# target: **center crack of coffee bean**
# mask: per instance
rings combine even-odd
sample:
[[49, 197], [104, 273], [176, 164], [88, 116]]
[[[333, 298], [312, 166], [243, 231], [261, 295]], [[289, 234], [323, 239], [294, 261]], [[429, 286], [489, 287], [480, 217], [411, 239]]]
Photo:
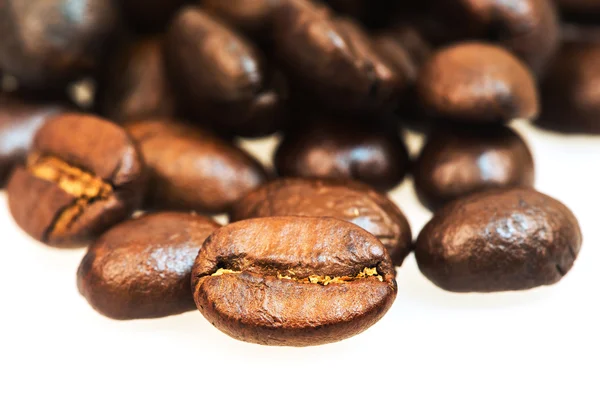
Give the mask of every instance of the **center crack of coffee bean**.
[[39, 156], [33, 155], [28, 163], [27, 168], [32, 175], [40, 179], [55, 183], [59, 188], [76, 198], [72, 203], [61, 211], [55, 220], [48, 229], [46, 236], [54, 232], [63, 232], [69, 228], [79, 215], [83, 214], [85, 207], [96, 201], [108, 198], [113, 192], [112, 186], [93, 174], [71, 165], [56, 157], [50, 156]]
[[[325, 286], [334, 283], [341, 284], [371, 277], [375, 277], [382, 282], [383, 278], [377, 271], [376, 267], [366, 267], [355, 276], [333, 276], [335, 277], [327, 276], [311, 275], [306, 278], [298, 278], [277, 273], [277, 278], [280, 279], [292, 280], [300, 283], [313, 284], [319, 284]], [[219, 276], [227, 274], [239, 274], [243, 271], [238, 271], [225, 268], [220, 268], [210, 276]]]

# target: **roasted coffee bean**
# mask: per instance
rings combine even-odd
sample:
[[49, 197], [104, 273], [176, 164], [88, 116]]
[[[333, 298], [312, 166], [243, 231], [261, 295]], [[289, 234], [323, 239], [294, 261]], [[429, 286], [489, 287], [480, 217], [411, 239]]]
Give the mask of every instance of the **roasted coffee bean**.
[[250, 34], [260, 34], [264, 35], [269, 34], [272, 27], [274, 12], [280, 0], [230, 0], [226, 1], [218, 0], [203, 0], [202, 5], [206, 10], [239, 29]]
[[177, 107], [171, 85], [167, 78], [164, 64], [163, 51], [163, 39], [159, 37], [135, 40], [126, 43], [116, 50], [109, 61], [99, 85], [99, 110], [101, 114], [112, 120], [120, 123], [151, 118], [171, 118], [176, 116]]
[[204, 241], [219, 225], [207, 218], [187, 213], [166, 212], [146, 215], [139, 218], [127, 221], [112, 228], [92, 244], [80, 265], [77, 275], [77, 282], [80, 293], [86, 298], [92, 307], [105, 316], [115, 319], [128, 319], [157, 318], [178, 314], [196, 309], [193, 299], [190, 283], [193, 264]]
[[144, 32], [160, 32], [165, 28], [168, 22], [178, 9], [185, 4], [191, 2], [188, 0], [119, 0], [128, 24], [138, 30]]
[[173, 122], [161, 121], [143, 121], [126, 126], [129, 132], [138, 143], [147, 165], [150, 182], [148, 189], [148, 205], [154, 208], [163, 209], [193, 210], [204, 213], [218, 213], [226, 211], [237, 200], [266, 181], [267, 175], [263, 167], [246, 152], [202, 129]]
[[412, 235], [409, 223], [401, 211], [388, 197], [373, 190], [368, 186], [354, 181], [340, 182], [316, 179], [286, 178], [267, 183], [235, 203], [230, 216], [231, 221], [261, 217], [284, 216], [331, 217], [354, 223], [377, 237], [384, 245], [390, 254], [394, 265], [400, 266], [411, 250], [412, 242]]
[[494, 190], [476, 194], [452, 203], [438, 211], [419, 235], [416, 246], [416, 258], [421, 272], [436, 285], [446, 290], [458, 292], [486, 292], [524, 290], [543, 285], [553, 285], [569, 272], [581, 247], [582, 237], [577, 220], [570, 210], [557, 200], [527, 187], [507, 190]]
[[433, 47], [427, 41], [416, 27], [412, 25], [404, 23], [398, 23], [387, 29], [376, 34], [375, 39], [379, 41], [383, 38], [394, 43], [405, 51], [417, 70], [419, 69], [433, 53]]
[[281, 76], [267, 72], [258, 50], [252, 44], [220, 22], [196, 7], [187, 7], [178, 13], [171, 23], [167, 36], [166, 47], [166, 58], [168, 71], [182, 103], [197, 117], [207, 121], [220, 131], [225, 131], [244, 136], [259, 136], [274, 133], [279, 127], [281, 110], [283, 105]]
[[545, 128], [565, 132], [600, 133], [600, 93], [598, 89], [600, 85], [600, 41], [594, 42], [577, 41], [579, 42], [568, 42], [563, 45], [549, 69], [541, 86], [542, 114], [537, 122]]
[[381, 191], [385, 191], [393, 188], [402, 181], [409, 167], [409, 158], [407, 150], [397, 131], [396, 124], [324, 118], [317, 118], [296, 127], [285, 135], [275, 153], [274, 164], [280, 176], [346, 179], [362, 181]]
[[499, 125], [461, 125], [445, 123], [434, 126], [420, 156], [414, 166], [414, 182], [416, 191], [422, 203], [432, 209], [436, 209], [455, 199], [492, 188], [506, 188], [524, 186], [532, 186], [534, 182], [534, 164], [530, 150], [521, 137], [510, 128]]
[[100, 0], [3, 0], [0, 7], [0, 68], [15, 76], [23, 86], [35, 88], [58, 86], [85, 73], [92, 71], [98, 64], [104, 52], [110, 45], [118, 26], [119, 16], [118, 11], [113, 1]]
[[557, 14], [552, 0], [520, 0], [516, 2], [500, 0], [438, 0], [437, 10], [447, 29], [447, 35], [457, 40], [475, 39], [492, 41], [509, 50], [525, 62], [536, 73], [542, 72], [557, 49], [559, 42], [559, 30]]
[[288, 217], [271, 217], [241, 221], [217, 230], [205, 242], [195, 262], [192, 274], [192, 287], [197, 307], [214, 326], [236, 339], [266, 345], [299, 346], [318, 345], [338, 341], [360, 333], [378, 321], [392, 305], [397, 292], [394, 269], [385, 247], [372, 235], [353, 224], [332, 218]]
[[304, 0], [289, 0], [276, 9], [274, 41], [276, 54], [287, 72], [297, 84], [299, 89], [309, 94], [323, 106], [337, 110], [367, 113], [377, 112], [394, 106], [403, 88], [402, 83], [392, 67], [376, 50], [371, 40], [358, 25], [347, 19], [333, 17], [327, 9]]
[[127, 217], [140, 204], [144, 190], [143, 164], [139, 153], [127, 134], [123, 129], [107, 121], [84, 114], [63, 114], [49, 120], [36, 134], [26, 166], [17, 168], [8, 183], [8, 203], [14, 219], [23, 230], [36, 239], [53, 246], [66, 247], [81, 245]]
[[57, 104], [47, 103], [38, 103], [21, 99], [13, 95], [4, 94], [0, 94], [0, 187], [3, 187], [12, 169], [17, 165], [24, 164], [26, 155], [30, 148], [35, 134], [40, 127], [50, 118], [64, 109], [64, 107]]
[[453, 45], [440, 50], [432, 56], [422, 69], [417, 83], [417, 91], [424, 110], [434, 116], [467, 122], [492, 123], [508, 122], [517, 118], [534, 118], [538, 111], [538, 100], [534, 78], [524, 64], [504, 49], [483, 43], [470, 42]]

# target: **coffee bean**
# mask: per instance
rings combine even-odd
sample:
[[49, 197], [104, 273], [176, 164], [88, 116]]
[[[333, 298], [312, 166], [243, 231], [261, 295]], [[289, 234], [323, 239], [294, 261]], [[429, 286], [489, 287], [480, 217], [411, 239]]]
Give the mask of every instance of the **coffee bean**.
[[231, 221], [263, 217], [284, 216], [332, 217], [354, 223], [375, 236], [382, 242], [390, 254], [394, 265], [400, 266], [411, 250], [412, 242], [411, 228], [405, 216], [390, 198], [373, 190], [368, 186], [354, 181], [340, 182], [316, 179], [286, 178], [268, 183], [250, 193], [235, 204], [230, 215]]
[[266, 181], [267, 175], [260, 163], [242, 150], [216, 137], [208, 131], [174, 122], [160, 121], [143, 121], [125, 127], [139, 144], [143, 156], [146, 162], [150, 179], [148, 191], [148, 202], [151, 207], [162, 209], [194, 210], [205, 213], [218, 213], [226, 211], [237, 200]]
[[462, 125], [443, 123], [433, 127], [428, 140], [414, 166], [414, 181], [416, 191], [422, 203], [433, 210], [451, 201], [470, 194], [492, 188], [505, 188], [523, 186], [532, 186], [534, 182], [534, 164], [530, 150], [521, 137], [510, 128], [499, 125]]
[[167, 78], [163, 58], [163, 40], [160, 36], [155, 38], [132, 40], [124, 44], [114, 52], [104, 72], [99, 84], [99, 109], [100, 113], [110, 119], [121, 123], [150, 118], [172, 118], [176, 116], [177, 107], [171, 85]]
[[563, 44], [553, 63], [550, 67], [541, 86], [542, 113], [538, 122], [542, 127], [558, 131], [571, 132], [600, 133], [600, 93], [597, 89], [600, 85], [600, 41], [594, 42], [576, 41]]
[[279, 1], [267, 0], [230, 0], [226, 1], [218, 0], [205, 0], [201, 3], [205, 9], [235, 27], [250, 34], [260, 34], [265, 35], [270, 34], [275, 9]]
[[119, 15], [114, 2], [103, 0], [4, 0], [0, 9], [0, 68], [15, 76], [23, 86], [36, 88], [43, 87], [59, 86], [75, 78], [96, 68], [104, 52], [110, 45], [118, 27]]
[[195, 309], [190, 283], [194, 261], [204, 241], [219, 225], [207, 218], [187, 213], [166, 212], [146, 215], [139, 218], [127, 221], [112, 228], [91, 245], [80, 265], [77, 275], [77, 282], [80, 293], [86, 298], [92, 307], [105, 316], [115, 319], [157, 318], [178, 314]]
[[23, 230], [36, 239], [53, 246], [64, 247], [81, 245], [127, 217], [140, 203], [144, 191], [143, 164], [136, 148], [123, 129], [107, 121], [84, 114], [63, 114], [49, 120], [37, 133], [25, 167], [17, 168], [8, 183], [8, 203], [14, 219]]
[[402, 48], [407, 54], [407, 55], [417, 70], [422, 66], [433, 53], [433, 48], [427, 41], [417, 27], [407, 23], [398, 23], [387, 29], [376, 34], [374, 39], [379, 40], [384, 38]]
[[180, 7], [189, 2], [188, 0], [119, 0], [128, 24], [137, 30], [145, 33], [150, 32], [160, 32], [164, 30], [168, 22]]
[[299, 89], [309, 94], [323, 106], [331, 109], [367, 113], [377, 112], [394, 106], [403, 88], [400, 81], [393, 68], [376, 50], [371, 40], [361, 28], [349, 19], [333, 17], [327, 9], [304, 0], [289, 0], [276, 9], [275, 18], [275, 51], [285, 70], [295, 81]]
[[220, 131], [225, 131], [244, 136], [259, 136], [274, 133], [278, 128], [280, 115], [283, 104], [282, 91], [284, 90], [281, 76], [267, 71], [258, 49], [241, 36], [209, 15], [195, 7], [186, 7], [176, 15], [170, 25], [166, 41], [166, 58], [168, 71], [182, 103], [195, 116], [208, 122]]
[[267, 345], [300, 346], [318, 345], [338, 341], [360, 333], [378, 321], [390, 307], [396, 295], [395, 271], [385, 247], [372, 235], [353, 224], [332, 218], [286, 217], [273, 217], [241, 221], [217, 230], [205, 242], [195, 262], [192, 274], [192, 286], [197, 307], [212, 324], [225, 333], [239, 340]]
[[297, 126], [292, 131], [286, 134], [275, 153], [274, 164], [280, 176], [349, 179], [362, 181], [381, 191], [385, 191], [393, 188], [402, 181], [409, 167], [409, 158], [406, 148], [399, 135], [395, 124], [365, 121], [322, 118], [320, 117]]
[[3, 187], [10, 173], [16, 165], [24, 164], [26, 155], [30, 148], [35, 134], [40, 127], [50, 118], [61, 111], [64, 107], [57, 104], [47, 103], [41, 103], [24, 100], [13, 95], [4, 94], [0, 94], [0, 187]]
[[473, 42], [456, 44], [440, 50], [432, 56], [422, 69], [417, 84], [417, 91], [424, 110], [434, 116], [468, 122], [508, 122], [516, 118], [534, 118], [538, 111], [538, 101], [535, 82], [530, 72], [519, 60], [502, 48], [482, 43]]
[[557, 200], [527, 187], [507, 190], [495, 190], [476, 194], [452, 203], [438, 211], [419, 235], [416, 246], [416, 258], [421, 272], [436, 285], [446, 290], [458, 292], [486, 292], [524, 290], [543, 285], [553, 285], [569, 272], [581, 247], [582, 237], [577, 220], [570, 210]]

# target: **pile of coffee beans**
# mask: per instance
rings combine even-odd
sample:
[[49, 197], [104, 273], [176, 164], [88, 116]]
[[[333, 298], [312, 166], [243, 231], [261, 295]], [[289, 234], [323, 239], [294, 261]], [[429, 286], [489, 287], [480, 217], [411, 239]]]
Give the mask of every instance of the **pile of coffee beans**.
[[[583, 240], [577, 219], [564, 204], [534, 190], [534, 159], [512, 122], [528, 119], [554, 131], [600, 133], [600, 1], [534, 0], [423, 0], [418, 2], [375, 0], [5, 0], [0, 3], [0, 185], [5, 186], [11, 215], [25, 233], [52, 247], [90, 246], [76, 273], [79, 291], [94, 309], [107, 317], [120, 320], [164, 317], [197, 309], [218, 329], [239, 340], [268, 345], [303, 346], [334, 342], [356, 335], [373, 325], [390, 309], [397, 293], [396, 270], [413, 250], [421, 273], [442, 289], [455, 292], [489, 292], [523, 290], [556, 283], [571, 270]], [[414, 241], [406, 216], [386, 194], [411, 174], [420, 202], [436, 213]], [[280, 135], [271, 171], [237, 145], [237, 139], [263, 137]], [[412, 161], [402, 138], [405, 127], [422, 131], [427, 140], [419, 156]], [[228, 213], [230, 223], [222, 227], [209, 216]]]

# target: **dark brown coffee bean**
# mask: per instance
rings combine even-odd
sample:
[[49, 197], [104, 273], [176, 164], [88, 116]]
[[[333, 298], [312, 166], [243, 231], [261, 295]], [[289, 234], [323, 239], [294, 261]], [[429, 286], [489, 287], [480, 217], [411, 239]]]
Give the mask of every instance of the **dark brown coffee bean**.
[[151, 118], [170, 118], [175, 117], [177, 108], [171, 85], [167, 78], [164, 63], [162, 38], [157, 37], [149, 39], [135, 40], [126, 43], [115, 51], [107, 65], [99, 86], [99, 109], [100, 113], [110, 119], [119, 123]]
[[492, 123], [507, 122], [517, 118], [534, 118], [538, 112], [538, 100], [534, 78], [525, 65], [504, 49], [483, 43], [469, 42], [454, 45], [440, 50], [432, 56], [422, 69], [417, 84], [417, 91], [424, 110], [434, 116], [468, 122]]
[[400, 137], [395, 124], [373, 123], [354, 120], [336, 120], [325, 118], [318, 118], [297, 127], [285, 136], [275, 152], [274, 163], [280, 176], [346, 179], [362, 181], [381, 191], [385, 191], [393, 188], [402, 181], [409, 167], [409, 157], [405, 146]]
[[164, 121], [144, 121], [127, 126], [127, 129], [138, 143], [147, 165], [150, 180], [147, 197], [150, 206], [159, 209], [193, 210], [205, 213], [218, 213], [226, 211], [235, 202], [247, 193], [267, 181], [267, 175], [260, 163], [242, 150], [216, 137], [207, 131], [187, 125]]
[[196, 260], [192, 273], [192, 286], [197, 307], [214, 326], [236, 339], [265, 345], [298, 346], [318, 345], [338, 341], [360, 333], [378, 321], [392, 305], [396, 295], [395, 271], [385, 247], [372, 235], [353, 224], [332, 218], [288, 217], [272, 217], [241, 221], [219, 229], [206, 240]]
[[333, 217], [354, 223], [377, 237], [384, 245], [390, 254], [394, 265], [400, 266], [411, 250], [412, 242], [412, 235], [409, 223], [401, 211], [388, 197], [373, 190], [368, 186], [354, 181], [338, 182], [325, 180], [294, 178], [286, 178], [271, 182], [250, 193], [235, 204], [230, 215], [232, 221], [261, 217], [284, 216]]
[[600, 133], [600, 93], [598, 89], [600, 85], [600, 42], [582, 42], [568, 42], [563, 45], [549, 69], [541, 86], [542, 114], [537, 122], [545, 128], [565, 132]]
[[14, 219], [23, 230], [36, 239], [53, 246], [66, 247], [81, 245], [127, 217], [140, 203], [144, 190], [143, 164], [139, 153], [127, 134], [123, 129], [107, 121], [84, 114], [63, 114], [49, 120], [36, 134], [32, 148], [27, 158], [27, 165], [16, 169], [8, 184], [8, 203]]
[[13, 95], [0, 94], [0, 187], [3, 187], [12, 169], [17, 165], [24, 164], [26, 155], [30, 148], [35, 134], [40, 127], [50, 118], [61, 111], [65, 108], [57, 104], [45, 103], [36, 103], [23, 100]]
[[193, 299], [190, 283], [193, 264], [204, 241], [219, 225], [213, 221], [204, 217], [185, 213], [166, 212], [146, 215], [139, 218], [127, 221], [112, 228], [91, 245], [80, 265], [77, 275], [77, 282], [80, 293], [85, 297], [92, 307], [102, 314], [110, 318], [123, 320], [128, 319], [155, 318], [178, 314], [196, 309]]
[[557, 200], [528, 188], [519, 188], [508, 190], [495, 190], [476, 194], [452, 203], [438, 211], [419, 235], [416, 246], [416, 258], [421, 272], [436, 285], [446, 290], [458, 292], [487, 292], [521, 290], [556, 283], [569, 272], [581, 247], [582, 237], [577, 220], [570, 210]]
[[257, 48], [241, 36], [198, 8], [186, 6], [172, 21], [167, 35], [166, 48], [167, 69], [184, 106], [198, 118], [203, 119], [211, 124], [220, 131], [226, 131], [243, 136], [259, 136], [274, 133], [278, 128], [283, 99], [281, 95], [281, 77], [268, 74]]
[[277, 8], [275, 19], [275, 30], [274, 37], [276, 52], [287, 73], [296, 81], [299, 89], [309, 94], [323, 106], [337, 110], [349, 110], [364, 113], [377, 112], [394, 106], [403, 88], [402, 83], [389, 63], [379, 55], [369, 37], [351, 20], [333, 17], [327, 9], [304, 0], [289, 0]]
[[178, 9], [191, 1], [187, 0], [119, 0], [128, 24], [132, 26], [137, 30], [144, 32], [159, 32], [165, 29], [168, 22]]
[[203, 0], [202, 4], [205, 9], [235, 27], [250, 34], [269, 34], [272, 27], [274, 12], [280, 0], [230, 0], [226, 1], [218, 0]]
[[36, 88], [58, 86], [94, 69], [101, 59], [105, 50], [110, 46], [118, 25], [118, 11], [113, 1], [104, 0], [4, 0], [0, 7], [0, 68], [15, 76], [23, 86]]
[[416, 191], [422, 203], [432, 209], [438, 208], [453, 200], [481, 191], [493, 188], [506, 188], [524, 186], [532, 186], [534, 182], [534, 164], [530, 150], [521, 137], [510, 128], [499, 125], [458, 125], [445, 123], [433, 127], [428, 140], [414, 166], [414, 182]]
[[376, 40], [386, 39], [385, 41], [393, 42], [404, 50], [416, 69], [418, 70], [429, 58], [433, 53], [433, 47], [424, 37], [417, 27], [407, 23], [398, 23], [387, 29], [374, 35]]

